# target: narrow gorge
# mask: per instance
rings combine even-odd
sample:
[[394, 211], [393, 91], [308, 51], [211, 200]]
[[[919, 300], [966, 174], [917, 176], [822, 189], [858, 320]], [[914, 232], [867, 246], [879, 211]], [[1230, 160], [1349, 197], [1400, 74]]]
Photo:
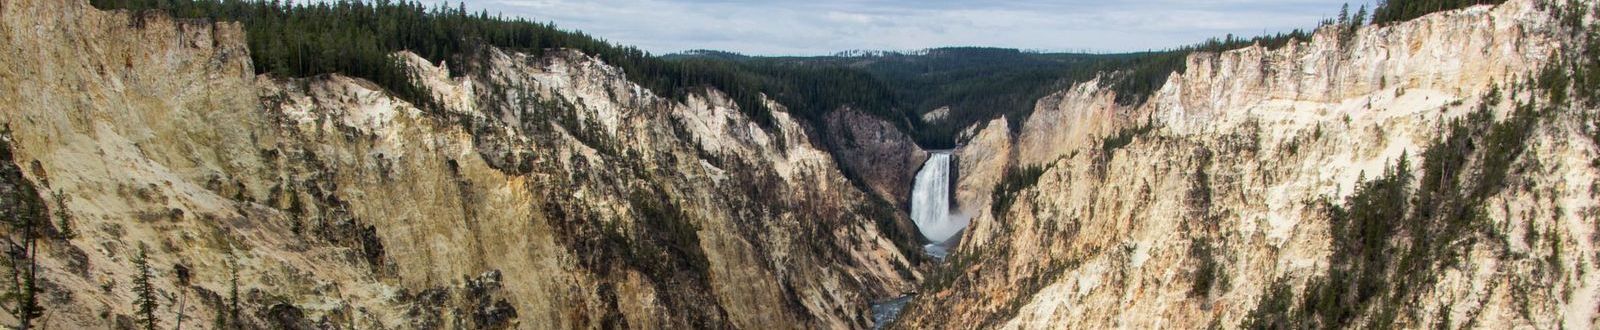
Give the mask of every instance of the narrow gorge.
[[[266, 61], [262, 42], [248, 33], [263, 24], [166, 9], [111, 8], [86, 0], [0, 0], [0, 203], [9, 272], [0, 325], [44, 329], [167, 328], [242, 329], [646, 329], [1333, 328], [1597, 328], [1600, 309], [1600, 4], [1592, 0], [1509, 0], [1371, 24], [1326, 23], [1310, 33], [1132, 55], [1049, 54], [957, 48], [914, 54], [759, 59], [705, 51], [657, 61], [646, 52], [614, 54], [583, 33], [489, 35], [507, 40], [560, 40], [559, 47], [518, 47], [462, 37], [461, 51], [442, 55], [420, 48], [383, 53], [384, 71], [284, 74], [267, 68], [312, 64]], [[849, 90], [891, 99], [929, 90], [974, 93], [968, 82], [1020, 89], [1002, 94], [916, 100], [997, 107], [975, 115], [963, 106], [895, 112], [918, 102], [820, 94]], [[1047, 81], [989, 79], [1004, 72], [1052, 72]], [[982, 59], [1009, 58], [1020, 68], [969, 69]], [[442, 20], [498, 20], [443, 8]], [[908, 70], [918, 79], [948, 79], [932, 86], [892, 80]]]

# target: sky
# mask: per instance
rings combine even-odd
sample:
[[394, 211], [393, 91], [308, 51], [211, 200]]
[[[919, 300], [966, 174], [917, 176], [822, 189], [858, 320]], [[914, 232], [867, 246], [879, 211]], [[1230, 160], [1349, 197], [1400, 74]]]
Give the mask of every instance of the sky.
[[555, 24], [564, 29], [577, 30], [624, 45], [632, 45], [659, 55], [697, 49], [723, 50], [752, 55], [826, 55], [848, 50], [880, 50], [903, 51], [949, 46], [983, 46], [1059, 52], [1122, 52], [1172, 48], [1230, 34], [1249, 36], [1313, 28], [1321, 19], [1336, 16], [1342, 4], [1351, 3], [1353, 12], [1364, 2], [1344, 0], [1135, 0], [1116, 1], [1068, 0], [961, 1], [957, 0], [807, 0], [803, 1], [723, 0], [463, 0], [469, 11], [486, 10]]

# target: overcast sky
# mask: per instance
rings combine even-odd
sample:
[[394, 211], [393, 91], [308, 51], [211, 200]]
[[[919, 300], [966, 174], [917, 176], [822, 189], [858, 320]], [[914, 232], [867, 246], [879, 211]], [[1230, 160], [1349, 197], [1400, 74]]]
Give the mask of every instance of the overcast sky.
[[636, 46], [659, 55], [693, 49], [716, 49], [755, 55], [824, 55], [846, 50], [912, 50], [945, 46], [989, 46], [1054, 51], [1122, 52], [1169, 48], [1229, 34], [1249, 36], [1313, 27], [1319, 20], [1336, 15], [1341, 5], [1348, 2], [1357, 8], [1362, 1], [1330, 0], [1135, 0], [1117, 1], [1071, 0], [968, 1], [952, 0], [815, 0], [791, 1], [733, 0], [464, 0], [470, 11], [483, 10], [551, 22], [565, 29], [575, 29], [621, 44]]

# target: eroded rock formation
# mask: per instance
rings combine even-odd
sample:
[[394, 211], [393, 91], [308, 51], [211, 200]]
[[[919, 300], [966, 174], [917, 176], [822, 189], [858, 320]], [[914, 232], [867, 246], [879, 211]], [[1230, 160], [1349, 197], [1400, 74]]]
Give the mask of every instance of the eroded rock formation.
[[[1013, 143], [1018, 159], [1009, 166], [983, 165], [981, 157], [962, 160], [968, 195], [989, 190], [996, 172], [1039, 165], [1044, 170], [1001, 214], [980, 213], [947, 269], [934, 275], [897, 325], [906, 328], [1147, 328], [1391, 326], [1403, 327], [1592, 328], [1597, 312], [1596, 189], [1600, 185], [1599, 150], [1591, 135], [1594, 107], [1578, 102], [1558, 103], [1535, 80], [1552, 58], [1569, 58], [1583, 48], [1581, 34], [1596, 20], [1596, 4], [1587, 0], [1554, 7], [1542, 1], [1514, 0], [1504, 4], [1444, 12], [1393, 25], [1363, 27], [1346, 36], [1337, 28], [1320, 29], [1313, 40], [1274, 49], [1252, 47], [1219, 53], [1198, 53], [1145, 103], [1121, 106], [1100, 81], [1087, 82], [1042, 100]], [[1003, 146], [1005, 142], [971, 142], [966, 148]]]
[[[486, 48], [455, 78], [441, 65], [401, 52], [438, 107], [412, 105], [366, 81], [333, 74], [296, 80], [255, 74], [238, 24], [172, 19], [161, 13], [96, 10], [81, 0], [7, 0], [0, 7], [0, 122], [8, 128], [6, 144], [23, 180], [2, 186], [30, 185], [51, 213], [63, 212], [78, 236], [48, 239], [41, 253], [46, 328], [103, 328], [132, 324], [132, 252], [146, 246], [155, 270], [161, 324], [207, 325], [230, 311], [231, 269], [238, 271], [240, 325], [271, 328], [538, 328], [635, 327], [839, 328], [869, 326], [868, 302], [911, 290], [918, 273], [878, 226], [882, 217], [902, 217], [846, 181], [830, 155], [812, 143], [805, 127], [780, 110], [772, 127], [755, 125], [715, 90], [680, 101], [659, 97], [628, 81], [620, 70], [573, 51], [552, 51], [545, 57]], [[172, 279], [176, 264], [193, 271], [188, 286]]]

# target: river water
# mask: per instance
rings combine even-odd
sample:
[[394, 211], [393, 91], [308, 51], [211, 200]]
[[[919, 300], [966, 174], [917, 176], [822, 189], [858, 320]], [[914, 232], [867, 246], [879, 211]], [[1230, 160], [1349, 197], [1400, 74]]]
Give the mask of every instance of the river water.
[[[952, 213], [950, 202], [951, 198], [951, 168], [952, 156], [949, 151], [933, 151], [916, 176], [911, 197], [911, 218], [923, 236], [932, 242], [924, 246], [925, 253], [938, 260], [943, 260], [947, 255], [950, 247], [949, 240], [961, 232], [968, 225], [968, 218], [962, 215]], [[914, 295], [905, 295], [893, 299], [872, 304], [874, 328], [879, 329], [896, 319], [903, 309], [912, 299]]]

